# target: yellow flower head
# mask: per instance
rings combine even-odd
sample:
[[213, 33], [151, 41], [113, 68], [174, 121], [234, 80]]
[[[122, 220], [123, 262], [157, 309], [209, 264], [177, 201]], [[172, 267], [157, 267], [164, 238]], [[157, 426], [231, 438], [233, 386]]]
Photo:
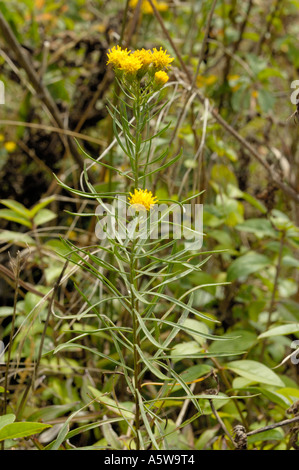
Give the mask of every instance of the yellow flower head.
[[11, 153], [15, 151], [13, 150], [15, 150], [17, 146], [15, 142], [11, 141], [8, 141], [4, 143], [4, 146], [8, 153]]
[[[142, 13], [147, 14], [153, 14], [153, 9], [149, 1], [147, 0], [142, 0], [141, 5], [141, 9]], [[158, 2], [157, 0], [153, 0], [153, 3], [157, 10], [161, 12], [164, 12], [168, 10], [168, 4], [164, 2]], [[138, 0], [130, 0], [129, 4], [131, 8], [136, 8], [138, 4]]]
[[201, 87], [210, 86], [214, 84], [217, 80], [218, 79], [216, 75], [205, 76], [199, 75], [197, 78], [196, 83], [199, 88]]
[[120, 68], [124, 60], [129, 56], [130, 52], [121, 48], [118, 44], [115, 48], [115, 46], [111, 49], [108, 52], [107, 56], [108, 58], [107, 65], [111, 63], [113, 67]]
[[134, 57], [138, 59], [142, 64], [143, 67], [148, 67], [152, 62], [152, 54], [151, 50], [145, 50], [144, 48], [140, 50], [136, 50], [133, 54], [132, 52], [132, 57]]
[[122, 60], [122, 61], [119, 68], [126, 73], [133, 74], [137, 73], [138, 70], [142, 67], [142, 63], [138, 58], [133, 56], [134, 55], [130, 55], [126, 57]]
[[166, 72], [162, 71], [157, 71], [155, 74], [154, 79], [155, 77], [155, 81], [157, 84], [162, 86], [163, 85], [169, 80], [169, 77]]
[[168, 68], [174, 59], [170, 57], [166, 50], [164, 51], [161, 46], [159, 51], [155, 48], [153, 49], [152, 58], [152, 62], [155, 68], [159, 69]]
[[130, 193], [131, 198], [129, 199], [129, 203], [132, 205], [136, 204], [144, 206], [144, 208], [148, 211], [150, 210], [152, 206], [156, 204], [158, 201], [156, 197], [152, 195], [152, 192], [147, 190], [146, 188], [145, 190], [139, 189], [134, 189], [134, 194]]

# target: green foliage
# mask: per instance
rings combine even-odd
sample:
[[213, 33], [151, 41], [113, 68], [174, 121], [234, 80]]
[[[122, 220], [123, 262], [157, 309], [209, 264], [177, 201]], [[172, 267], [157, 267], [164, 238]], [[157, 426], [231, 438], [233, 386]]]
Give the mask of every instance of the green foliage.
[[[291, 82], [297, 78], [298, 1], [279, 2], [169, 2], [160, 12], [165, 30], [143, 3], [138, 19], [133, 8], [125, 9], [126, 2], [55, 2], [48, 0], [12, 2], [0, 2], [0, 9], [38, 82], [47, 92], [38, 89], [10, 42], [1, 37], [0, 71], [6, 96], [0, 123], [1, 224], [0, 237], [1, 251], [0, 364], [4, 379], [0, 382], [0, 440], [3, 448], [47, 449], [99, 449], [212, 450], [233, 449], [237, 446], [234, 426], [241, 423], [248, 433], [248, 450], [295, 449], [298, 437], [295, 425], [265, 428], [297, 415], [299, 395], [297, 367], [299, 333], [298, 250], [299, 246], [297, 125], [289, 117], [296, 109], [290, 102]], [[155, 88], [139, 74], [137, 82], [118, 73], [115, 82], [107, 65], [107, 50], [116, 45], [114, 40], [131, 50], [163, 47], [175, 60], [168, 71], [170, 79], [162, 90]], [[148, 224], [152, 234], [168, 216], [174, 229], [171, 206], [179, 208], [186, 204], [203, 203], [203, 246], [199, 249], [186, 240], [168, 236], [155, 239], [137, 236]], [[141, 213], [139, 219], [115, 217], [116, 196], [122, 196], [128, 209], [130, 191], [149, 189], [165, 206], [157, 221]], [[108, 230], [100, 241], [94, 230], [105, 222], [123, 227], [125, 237], [114, 237]], [[98, 205], [107, 210], [103, 216], [97, 212]]]

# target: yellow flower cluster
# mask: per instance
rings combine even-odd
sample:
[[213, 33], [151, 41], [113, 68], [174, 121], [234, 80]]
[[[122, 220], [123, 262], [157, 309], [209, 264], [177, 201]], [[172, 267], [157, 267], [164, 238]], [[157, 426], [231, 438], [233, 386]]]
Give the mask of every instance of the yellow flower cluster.
[[144, 48], [140, 50], [136, 50], [136, 51], [132, 53], [132, 57], [134, 57], [138, 59], [142, 64], [142, 66], [147, 67], [148, 67], [151, 65], [152, 61], [152, 54], [151, 50], [145, 50]]
[[[153, 14], [153, 9], [149, 1], [147, 0], [142, 0], [141, 5], [141, 9], [142, 13], [147, 14]], [[157, 0], [153, 0], [153, 3], [156, 8], [159, 12], [164, 12], [168, 10], [168, 4], [164, 2], [158, 2]], [[130, 0], [129, 4], [132, 9], [136, 8], [139, 0]]]
[[119, 68], [126, 73], [131, 74], [135, 74], [139, 71], [138, 70], [142, 68], [142, 63], [138, 58], [133, 56], [134, 55], [129, 56], [129, 55], [125, 57], [124, 58], [121, 63]]
[[129, 51], [126, 49], [122, 49], [118, 44], [108, 51], [108, 59], [107, 64], [111, 64], [115, 70], [118, 70], [130, 75], [136, 75], [139, 70], [141, 71], [140, 79], [147, 72], [153, 72], [156, 84], [162, 85], [166, 83], [169, 77], [163, 69], [168, 69], [171, 63], [174, 59], [164, 50], [160, 46], [160, 50], [155, 49], [151, 50], [141, 49], [134, 52]]
[[168, 68], [174, 59], [170, 57], [170, 55], [160, 47], [160, 51], [155, 48], [153, 50], [152, 56], [152, 60], [153, 66], [157, 69], [159, 69]]
[[131, 197], [128, 202], [132, 205], [137, 204], [137, 205], [141, 205], [148, 211], [150, 210], [152, 206], [159, 202], [158, 201], [157, 198], [153, 195], [151, 191], [139, 189], [135, 189], [133, 195], [131, 192], [129, 193]]
[[107, 55], [108, 57], [107, 65], [111, 63], [113, 67], [117, 68], [121, 68], [122, 65], [126, 60], [128, 58], [131, 51], [126, 50], [128, 49], [122, 49], [118, 44], [115, 48], [115, 46], [110, 50], [109, 50]]
[[8, 141], [4, 143], [4, 146], [7, 152], [10, 153], [14, 152], [17, 146], [16, 142]]
[[0, 142], [4, 142], [4, 147], [8, 153], [12, 153], [17, 148], [17, 144], [15, 142], [11, 141], [5, 141], [5, 138], [3, 134], [0, 134]]

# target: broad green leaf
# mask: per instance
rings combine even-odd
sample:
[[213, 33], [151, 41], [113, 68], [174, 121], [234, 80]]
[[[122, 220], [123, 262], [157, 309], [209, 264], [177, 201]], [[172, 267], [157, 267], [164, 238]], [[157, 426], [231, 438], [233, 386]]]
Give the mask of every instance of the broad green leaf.
[[276, 209], [271, 210], [271, 215], [270, 219], [278, 230], [286, 230], [293, 229], [295, 228], [294, 224], [289, 218], [286, 214]]
[[[224, 230], [214, 229], [216, 230], [213, 230], [209, 231], [208, 236], [213, 238], [218, 241], [218, 242], [222, 247], [233, 248], [233, 241], [229, 233]], [[204, 275], [209, 276], [212, 280], [212, 276], [207, 273], [201, 273]]]
[[266, 69], [268, 65], [267, 59], [263, 57], [258, 56], [251, 52], [245, 54], [246, 61], [247, 61], [253, 73], [257, 75], [258, 74], [262, 71]]
[[253, 346], [257, 339], [256, 334], [247, 330], [241, 330], [235, 329], [237, 330], [227, 332], [222, 335], [223, 338], [230, 337], [230, 338], [235, 337], [229, 341], [224, 344], [217, 341], [212, 342], [209, 348], [209, 352], [220, 353], [218, 352], [226, 353], [224, 352], [231, 353], [233, 352], [238, 353], [243, 353]]
[[241, 256], [232, 262], [228, 269], [227, 274], [227, 281], [233, 281], [240, 278], [245, 279], [251, 274], [257, 271], [259, 271], [271, 264], [271, 260], [264, 255], [254, 252], [249, 252], [242, 256]]
[[276, 391], [272, 391], [268, 390], [263, 387], [255, 387], [257, 388], [253, 388], [252, 392], [259, 392], [259, 391], [271, 401], [274, 403], [276, 403], [282, 407], [284, 409], [288, 409], [291, 404], [290, 400], [289, 400], [281, 394], [280, 394]]
[[297, 401], [299, 398], [299, 390], [298, 388], [284, 387], [275, 391], [289, 399], [293, 402]]
[[298, 289], [298, 283], [296, 280], [292, 279], [280, 279], [280, 281], [278, 285], [278, 291], [280, 296], [286, 298], [290, 298], [297, 293]]
[[0, 241], [7, 242], [12, 242], [17, 244], [21, 244], [23, 246], [30, 245], [34, 245], [36, 244], [32, 237], [24, 233], [5, 230], [0, 233]]
[[299, 332], [299, 323], [294, 323], [290, 324], [282, 325], [275, 327], [271, 328], [268, 330], [259, 335], [258, 339], [275, 336], [292, 334], [297, 333]]
[[4, 306], [6, 307], [0, 307], [0, 318], [3, 317], [9, 316], [13, 314], [14, 308], [9, 306]]
[[275, 97], [273, 93], [269, 91], [264, 89], [260, 89], [258, 92], [258, 98], [257, 96], [258, 103], [262, 111], [262, 112], [266, 113], [272, 109], [275, 103]]
[[[210, 397], [213, 397], [213, 403], [216, 410], [217, 410], [229, 403], [230, 399], [227, 395], [221, 392], [216, 396], [214, 395], [210, 395]], [[209, 402], [205, 396], [205, 392], [199, 400], [199, 404], [201, 408], [204, 415], [208, 415], [212, 414], [212, 410]], [[209, 387], [210, 388], [208, 384], [207, 387]]]
[[246, 378], [252, 381], [252, 383], [261, 383], [270, 385], [278, 387], [282, 387], [284, 385], [282, 381], [279, 376], [266, 366], [259, 362], [251, 360], [241, 360], [227, 363], [226, 367], [242, 377]]
[[197, 353], [201, 353], [203, 350], [198, 343], [199, 342], [193, 341], [189, 341], [187, 342], [183, 342], [175, 345], [172, 350], [171, 352], [171, 356], [173, 361], [179, 361], [181, 356], [186, 357]]
[[269, 220], [268, 220], [264, 218], [259, 218], [255, 219], [249, 219], [240, 224], [237, 225], [236, 228], [238, 230], [250, 233], [252, 233], [258, 238], [270, 237], [271, 238], [277, 238], [277, 231], [274, 230], [272, 225]]
[[41, 225], [46, 223], [52, 220], [58, 216], [53, 212], [47, 209], [40, 209], [34, 218], [34, 222], [36, 226]]
[[202, 336], [202, 333], [207, 334], [209, 334], [209, 329], [207, 325], [194, 319], [186, 319], [184, 323], [182, 324], [186, 327], [189, 328], [194, 331], [198, 331], [198, 334], [192, 332], [192, 334], [190, 331], [190, 335], [201, 345], [202, 345], [206, 342], [205, 341]]
[[224, 188], [225, 188], [230, 184], [236, 187], [238, 186], [237, 180], [235, 174], [229, 169], [227, 165], [221, 164], [214, 164], [211, 171], [211, 177], [212, 181], [216, 183], [220, 186]]
[[[0, 416], [0, 429], [1, 429], [7, 425], [13, 423], [15, 420], [16, 416], [13, 414], [5, 414], [7, 415]], [[4, 392], [4, 389], [3, 390]]]
[[52, 426], [47, 424], [42, 423], [32, 422], [15, 422], [5, 425], [0, 431], [0, 442], [7, 439], [11, 439], [31, 436], [32, 435], [37, 434]]
[[234, 111], [239, 112], [240, 108], [244, 111], [248, 109], [250, 105], [251, 94], [247, 84], [244, 84], [237, 90], [232, 94], [232, 106], [234, 110]]
[[240, 380], [246, 380], [244, 379], [239, 377], [233, 381], [233, 386], [234, 390], [241, 389], [245, 389], [250, 393], [260, 393], [265, 396], [268, 400], [279, 405], [280, 406], [284, 409], [288, 409], [292, 402], [281, 394], [277, 393], [277, 391], [271, 391], [263, 387], [256, 387], [244, 385], [239, 387], [235, 386], [235, 381]]
[[258, 74], [258, 79], [262, 81], [274, 76], [277, 77], [283, 78], [284, 77], [284, 73], [280, 69], [272, 67], [268, 67], [263, 70], [261, 70]]
[[281, 441], [283, 440], [285, 436], [283, 430], [279, 428], [275, 429], [261, 432], [248, 437], [247, 440], [248, 444], [250, 444], [262, 441]]
[[299, 260], [291, 256], [287, 255], [282, 258], [282, 265], [288, 267], [292, 267], [299, 268]]

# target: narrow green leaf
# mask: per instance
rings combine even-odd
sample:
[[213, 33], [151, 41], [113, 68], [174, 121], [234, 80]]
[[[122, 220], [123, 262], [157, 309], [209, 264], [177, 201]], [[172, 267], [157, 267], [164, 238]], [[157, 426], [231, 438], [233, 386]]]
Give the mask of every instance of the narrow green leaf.
[[47, 198], [46, 198], [35, 205], [29, 210], [30, 218], [34, 218], [34, 217], [37, 213], [38, 212], [45, 207], [55, 200], [55, 196], [51, 196]]
[[166, 381], [174, 380], [172, 378], [167, 376], [160, 371], [156, 366], [155, 368], [155, 359], [153, 358], [148, 359], [143, 353], [141, 349], [140, 349], [138, 345], [136, 345], [136, 347], [141, 358], [144, 363], [148, 368], [155, 376], [161, 380]]
[[18, 223], [27, 227], [32, 228], [32, 223], [27, 219], [16, 212], [12, 210], [8, 209], [0, 209], [0, 218], [14, 222]]
[[30, 212], [24, 205], [17, 201], [10, 199], [2, 199], [1, 198], [0, 203], [4, 205], [15, 212], [24, 218], [28, 220], [32, 217], [30, 217]]

